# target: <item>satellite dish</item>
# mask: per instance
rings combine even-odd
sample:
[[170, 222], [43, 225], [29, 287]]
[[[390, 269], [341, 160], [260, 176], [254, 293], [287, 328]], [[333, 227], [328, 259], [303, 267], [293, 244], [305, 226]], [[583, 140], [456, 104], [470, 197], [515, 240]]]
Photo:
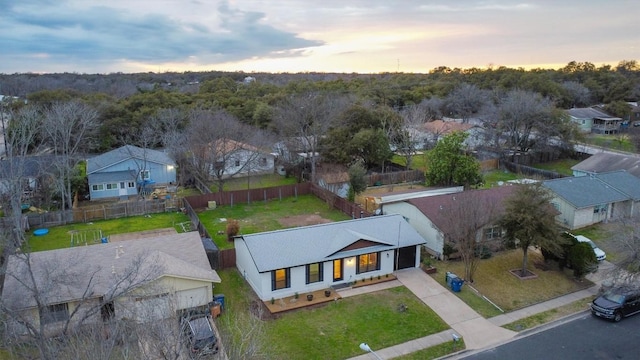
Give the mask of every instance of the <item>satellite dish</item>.
[[504, 182], [502, 181], [498, 181], [497, 185], [498, 183], [498, 186], [503, 186], [504, 184]]

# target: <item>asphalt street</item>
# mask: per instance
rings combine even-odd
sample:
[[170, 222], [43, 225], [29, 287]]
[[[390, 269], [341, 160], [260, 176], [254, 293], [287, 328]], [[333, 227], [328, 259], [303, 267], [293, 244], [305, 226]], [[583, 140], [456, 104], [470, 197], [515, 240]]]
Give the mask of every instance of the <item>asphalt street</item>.
[[528, 334], [523, 334], [514, 340], [501, 346], [470, 355], [461, 358], [472, 360], [505, 359], [533, 360], [546, 359], [578, 360], [593, 359], [640, 359], [640, 315], [633, 316], [616, 323], [594, 317], [586, 313], [557, 326], [551, 327], [545, 327]]

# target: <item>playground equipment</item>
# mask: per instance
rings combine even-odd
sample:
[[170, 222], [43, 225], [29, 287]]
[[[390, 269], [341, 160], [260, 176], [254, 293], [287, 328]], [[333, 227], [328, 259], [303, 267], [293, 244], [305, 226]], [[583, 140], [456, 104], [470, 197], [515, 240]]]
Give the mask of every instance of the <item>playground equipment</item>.
[[88, 230], [73, 230], [69, 231], [71, 237], [70, 246], [72, 247], [81, 245], [85, 245], [102, 243], [106, 242], [107, 238], [103, 236], [102, 229], [90, 229]]

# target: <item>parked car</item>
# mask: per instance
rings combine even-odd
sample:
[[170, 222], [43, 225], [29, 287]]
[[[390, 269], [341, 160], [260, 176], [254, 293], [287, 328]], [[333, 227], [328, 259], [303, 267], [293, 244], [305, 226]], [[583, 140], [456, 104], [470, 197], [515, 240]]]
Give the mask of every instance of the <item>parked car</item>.
[[573, 235], [576, 240], [580, 242], [584, 242], [589, 244], [593, 250], [597, 260], [602, 261], [606, 259], [606, 253], [598, 247], [597, 246], [593, 241], [586, 237], [582, 235]]
[[631, 288], [621, 287], [617, 287], [611, 289], [592, 301], [591, 307], [591, 311], [593, 315], [618, 322], [623, 318], [640, 312], [640, 290]]
[[183, 320], [186, 324], [184, 326], [189, 347], [192, 357], [197, 357], [218, 353], [218, 341], [211, 325], [209, 316], [202, 316]]

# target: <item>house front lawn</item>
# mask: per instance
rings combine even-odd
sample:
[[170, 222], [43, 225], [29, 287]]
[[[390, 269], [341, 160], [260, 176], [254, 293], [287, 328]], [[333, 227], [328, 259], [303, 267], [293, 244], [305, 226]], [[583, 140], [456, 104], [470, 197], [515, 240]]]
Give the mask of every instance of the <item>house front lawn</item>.
[[166, 228], [175, 228], [177, 232], [183, 232], [182, 227], [178, 224], [189, 221], [188, 216], [180, 212], [166, 212], [164, 213], [156, 213], [145, 216], [137, 216], [84, 223], [76, 223], [62, 226], [50, 227], [48, 234], [41, 236], [37, 236], [33, 235], [33, 229], [26, 234], [26, 238], [31, 251], [39, 251], [66, 248], [71, 246], [71, 235], [73, 231], [77, 232], [77, 239], [81, 241], [76, 245], [85, 245], [85, 239], [87, 245], [96, 244], [100, 243], [102, 235], [106, 237], [112, 235], [133, 232]]
[[227, 240], [226, 227], [230, 220], [238, 220], [240, 228], [239, 234], [247, 234], [322, 223], [340, 221], [352, 218], [335, 209], [313, 195], [301, 195], [303, 196], [285, 198], [281, 200], [257, 201], [251, 204], [238, 204], [231, 206], [220, 206], [215, 209], [206, 209], [199, 210], [198, 215], [200, 221], [205, 227], [217, 246], [221, 249], [233, 248], [233, 243]]
[[[518, 249], [500, 252], [488, 259], [481, 260], [474, 277], [474, 282], [472, 286], [506, 312], [512, 311], [586, 288], [594, 284], [586, 279], [576, 280], [569, 270], [559, 271], [555, 265], [549, 265], [546, 269], [535, 264], [542, 264], [543, 260], [542, 256], [538, 251], [530, 250], [528, 256], [528, 269], [538, 276], [532, 279], [521, 280], [509, 272], [509, 270], [522, 268], [522, 251]], [[449, 271], [463, 278], [464, 264], [460, 261], [434, 261], [434, 265], [438, 268], [438, 274], [431, 275], [446, 288], [446, 272]], [[485, 310], [479, 309], [476, 302], [480, 298], [465, 282], [460, 293], [455, 293], [470, 306], [486, 317], [496, 316], [501, 312], [487, 314]], [[474, 295], [472, 302], [466, 301], [462, 294], [466, 292], [466, 298]], [[482, 306], [486, 306], [486, 301], [481, 301]]]
[[[262, 352], [265, 358], [296, 359], [343, 359], [363, 354], [358, 344], [366, 342], [376, 349], [380, 349], [446, 330], [448, 326], [428, 307], [407, 289], [402, 286], [372, 293], [341, 299], [313, 309], [302, 309], [283, 314], [274, 320], [265, 320], [261, 342], [264, 346]], [[223, 283], [217, 284], [214, 293], [225, 293], [225, 299], [228, 303], [228, 313], [222, 316], [238, 317], [235, 312], [249, 313], [251, 299], [248, 294], [254, 294], [235, 269], [218, 271]], [[219, 319], [218, 323], [223, 336], [240, 339], [239, 334], [233, 335], [234, 326], [224, 319]]]

